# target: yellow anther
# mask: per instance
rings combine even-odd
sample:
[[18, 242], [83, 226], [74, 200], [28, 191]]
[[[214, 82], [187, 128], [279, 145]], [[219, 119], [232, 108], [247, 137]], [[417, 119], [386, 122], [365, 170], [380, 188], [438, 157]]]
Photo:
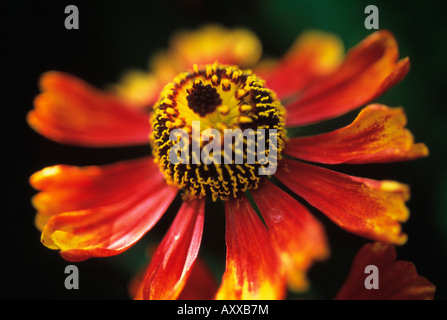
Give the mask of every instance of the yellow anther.
[[211, 65], [207, 65], [206, 68], [206, 76], [209, 77], [212, 75], [212, 67]]
[[242, 112], [246, 112], [252, 110], [252, 106], [247, 104], [244, 104], [239, 106], [239, 110]]
[[252, 123], [253, 121], [254, 120], [250, 117], [246, 116], [240, 116], [238, 119], [239, 123]]
[[182, 126], [183, 125], [183, 121], [180, 119], [178, 118], [174, 121], [173, 126], [178, 127]]
[[171, 105], [171, 106], [173, 105], [173, 101], [167, 98], [166, 98], [160, 102], [163, 104]]
[[172, 107], [171, 109], [170, 107], [166, 109], [166, 113], [167, 113], [171, 115], [177, 114], [176, 113], [176, 112]]
[[223, 79], [221, 83], [222, 89], [224, 91], [229, 91], [231, 88], [231, 84], [229, 79]]
[[229, 107], [226, 105], [222, 105], [217, 108], [218, 112], [222, 114], [223, 115], [224, 115], [228, 114], [229, 110]]
[[246, 93], [246, 91], [242, 89], [239, 89], [236, 93], [236, 98], [239, 99], [245, 95]]

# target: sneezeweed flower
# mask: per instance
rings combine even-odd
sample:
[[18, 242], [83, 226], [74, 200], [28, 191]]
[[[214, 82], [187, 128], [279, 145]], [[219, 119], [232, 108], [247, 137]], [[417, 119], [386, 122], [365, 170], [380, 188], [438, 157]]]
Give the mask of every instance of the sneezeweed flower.
[[[411, 133], [405, 128], [406, 120], [403, 110], [375, 103], [365, 106], [352, 123], [335, 131], [304, 137], [287, 137], [287, 128], [306, 125], [339, 116], [370, 102], [405, 77], [409, 69], [409, 58], [399, 59], [398, 46], [392, 34], [386, 31], [375, 32], [344, 55], [341, 41], [333, 35], [317, 32], [308, 32], [300, 36], [283, 58], [272, 63], [259, 62], [261, 46], [257, 37], [247, 30], [228, 30], [212, 25], [197, 31], [182, 33], [174, 37], [168, 50], [154, 56], [150, 72], [131, 72], [109, 91], [101, 91], [70, 75], [53, 71], [44, 74], [40, 80], [42, 93], [35, 98], [35, 108], [27, 115], [30, 126], [47, 138], [66, 144], [94, 147], [114, 147], [143, 144], [152, 146], [153, 156], [106, 165], [80, 167], [61, 165], [46, 168], [30, 176], [31, 185], [40, 191], [32, 200], [37, 211], [36, 225], [42, 232], [41, 240], [47, 247], [58, 250], [65, 259], [72, 261], [116, 255], [128, 249], [154, 226], [177, 195], [182, 194], [183, 202], [170, 228], [154, 254], [139, 290], [139, 297], [146, 299], [173, 299], [179, 296], [197, 258], [203, 230], [206, 198], [225, 202], [226, 232], [226, 267], [216, 299], [277, 299], [285, 297], [286, 286], [303, 291], [308, 286], [306, 272], [315, 261], [327, 258], [329, 250], [323, 227], [291, 193], [295, 193], [345, 230], [372, 240], [402, 245], [408, 237], [401, 231], [401, 224], [410, 216], [404, 202], [409, 198], [409, 186], [393, 181], [381, 181], [352, 176], [321, 167], [317, 164], [355, 164], [402, 161], [428, 156], [425, 144], [414, 143]], [[268, 177], [258, 172], [267, 165], [257, 159], [253, 164], [248, 161], [249, 138], [242, 141], [243, 163], [172, 163], [169, 152], [176, 146], [170, 135], [176, 129], [183, 129], [192, 143], [193, 121], [200, 122], [202, 133], [207, 129], [274, 130], [275, 136], [266, 139], [265, 154], [275, 154], [278, 165], [275, 173]], [[228, 156], [223, 149], [212, 156], [223, 158]], [[209, 144], [199, 142], [200, 155]], [[230, 142], [230, 149], [237, 153], [236, 142]], [[262, 147], [256, 138], [256, 147]]]
[[[335, 298], [337, 300], [433, 300], [436, 288], [431, 282], [424, 277], [419, 275], [413, 263], [401, 260], [396, 260], [396, 252], [393, 246], [380, 243], [370, 243], [363, 246], [357, 254], [354, 260], [348, 277], [343, 285], [338, 292]], [[365, 284], [365, 269], [369, 266], [373, 266], [377, 268], [377, 282], [374, 288], [368, 288]]]
[[[336, 300], [432, 300], [436, 291], [436, 287], [426, 278], [418, 274], [416, 268], [413, 263], [401, 260], [396, 260], [396, 251], [393, 245], [376, 242], [366, 244], [359, 250], [354, 259], [348, 276], [342, 286], [338, 291], [334, 298]], [[179, 299], [190, 300], [202, 300], [211, 299], [218, 288], [212, 274], [206, 265], [202, 260], [198, 259], [197, 263], [194, 267], [191, 274]], [[369, 265], [376, 267], [377, 273], [374, 280], [369, 281], [368, 275], [365, 271]], [[136, 277], [132, 282], [132, 286], [130, 290], [133, 295], [137, 295], [138, 284], [142, 279]], [[372, 282], [375, 287], [370, 287]]]

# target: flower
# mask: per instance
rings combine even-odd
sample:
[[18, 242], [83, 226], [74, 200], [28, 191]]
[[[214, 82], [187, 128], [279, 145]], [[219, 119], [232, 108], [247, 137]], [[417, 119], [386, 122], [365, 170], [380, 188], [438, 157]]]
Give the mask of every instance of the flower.
[[[396, 260], [396, 249], [391, 245], [379, 243], [368, 243], [361, 248], [354, 259], [349, 275], [345, 282], [338, 292], [335, 298], [337, 300], [433, 300], [436, 288], [430, 281], [418, 274], [414, 265], [409, 261]], [[365, 278], [369, 275], [364, 272], [368, 266], [373, 266], [377, 268], [377, 284], [376, 289], [372, 288], [366, 288], [365, 283]]]
[[[216, 299], [279, 299], [284, 297], [287, 285], [294, 290], [304, 290], [307, 286], [306, 272], [315, 261], [327, 258], [329, 250], [323, 226], [292, 194], [296, 194], [322, 212], [343, 229], [372, 240], [395, 244], [404, 244], [408, 237], [402, 232], [400, 223], [408, 220], [409, 212], [404, 203], [409, 199], [409, 186], [393, 181], [381, 181], [351, 176], [325, 168], [317, 164], [356, 164], [410, 160], [429, 155], [425, 144], [414, 142], [411, 133], [405, 128], [406, 120], [403, 110], [375, 103], [366, 106], [351, 124], [331, 132], [305, 137], [288, 137], [286, 129], [336, 117], [370, 102], [405, 77], [409, 69], [409, 58], [399, 59], [397, 43], [389, 31], [379, 31], [372, 34], [343, 56], [343, 46], [336, 36], [319, 32], [307, 32], [300, 36], [283, 58], [275, 62], [258, 61], [261, 56], [260, 41], [249, 30], [229, 30], [216, 26], [208, 26], [196, 31], [182, 33], [174, 37], [168, 51], [154, 56], [150, 73], [133, 71], [109, 91], [100, 91], [74, 76], [54, 71], [46, 72], [40, 79], [42, 93], [37, 96], [27, 119], [31, 127], [47, 138], [66, 144], [94, 147], [114, 147], [151, 144], [153, 156], [106, 165], [78, 167], [66, 165], [48, 167], [31, 175], [30, 182], [39, 192], [32, 200], [37, 211], [36, 225], [42, 231], [41, 242], [51, 249], [57, 249], [66, 260], [73, 261], [116, 255], [131, 247], [154, 226], [179, 192], [184, 199], [175, 219], [154, 254], [139, 291], [139, 297], [146, 299], [176, 299], [182, 292], [199, 252], [205, 216], [205, 198], [225, 201], [226, 233], [226, 267]], [[202, 126], [201, 130], [252, 129], [256, 140], [242, 139], [243, 163], [218, 164], [173, 162], [175, 144], [170, 135], [176, 129], [182, 129], [194, 145], [194, 120]], [[251, 141], [258, 149], [264, 136], [257, 129], [273, 130], [274, 134], [267, 139], [266, 155], [279, 163], [269, 177], [260, 173], [268, 165], [257, 158], [252, 164], [248, 160]], [[213, 149], [205, 158], [224, 159], [227, 153]], [[208, 144], [198, 144], [202, 156]], [[228, 144], [237, 153], [236, 142]]]
[[[436, 288], [429, 280], [424, 277], [419, 275], [413, 263], [401, 260], [396, 260], [396, 251], [394, 246], [378, 242], [365, 244], [357, 253], [351, 267], [350, 273], [334, 298], [336, 300], [433, 300]], [[218, 288], [210, 271], [202, 260], [198, 259], [187, 282], [180, 298], [186, 300], [206, 300], [212, 298], [214, 293]], [[365, 286], [365, 283], [370, 284], [368, 271], [366, 272], [368, 266], [372, 266], [376, 267], [376, 282], [374, 287]], [[142, 278], [135, 278], [132, 282], [135, 291]]]

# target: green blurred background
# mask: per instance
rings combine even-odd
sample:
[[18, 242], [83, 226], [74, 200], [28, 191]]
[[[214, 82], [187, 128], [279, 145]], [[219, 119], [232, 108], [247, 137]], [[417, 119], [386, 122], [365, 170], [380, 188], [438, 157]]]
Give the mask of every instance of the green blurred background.
[[[444, 1], [298, 1], [274, 0], [216, 1], [194, 0], [160, 1], [130, 1], [44, 1], [25, 1], [4, 6], [3, 15], [2, 42], [6, 43], [4, 67], [13, 66], [13, 72], [3, 74], [8, 84], [3, 107], [7, 111], [2, 128], [9, 151], [3, 158], [8, 163], [5, 198], [7, 205], [3, 227], [2, 265], [4, 278], [1, 299], [128, 299], [127, 284], [131, 277], [145, 262], [146, 246], [154, 240], [159, 240], [175, 214], [175, 210], [166, 214], [158, 225], [143, 240], [126, 252], [116, 257], [90, 260], [76, 264], [80, 271], [80, 290], [65, 290], [64, 283], [66, 262], [55, 252], [44, 247], [39, 241], [40, 234], [33, 224], [34, 212], [29, 199], [34, 193], [27, 181], [30, 174], [46, 166], [61, 163], [79, 165], [102, 164], [147, 154], [147, 148], [99, 149], [77, 148], [61, 145], [42, 138], [27, 127], [24, 116], [32, 107], [33, 98], [38, 92], [37, 81], [40, 74], [48, 70], [58, 70], [71, 73], [99, 87], [115, 82], [129, 68], [146, 69], [150, 52], [167, 47], [170, 34], [183, 28], [194, 28], [212, 21], [230, 27], [246, 27], [254, 31], [262, 41], [265, 55], [280, 57], [302, 30], [315, 29], [336, 33], [349, 49], [373, 31], [364, 29], [364, 6], [374, 3], [379, 9], [380, 29], [390, 29], [397, 39], [402, 57], [410, 56], [412, 66], [408, 77], [376, 101], [392, 106], [404, 106], [408, 117], [408, 126], [418, 142], [425, 142], [430, 150], [430, 157], [406, 163], [350, 167], [338, 166], [339, 171], [379, 179], [394, 179], [411, 185], [412, 196], [408, 204], [411, 211], [410, 220], [404, 224], [404, 230], [409, 236], [408, 244], [397, 248], [398, 258], [414, 262], [419, 273], [437, 285], [436, 299], [446, 299], [447, 231], [447, 180], [445, 139], [447, 135], [445, 99], [446, 45], [447, 36], [444, 13], [447, 7]], [[328, 261], [316, 265], [310, 272], [311, 290], [303, 295], [291, 295], [291, 298], [331, 299], [346, 278], [354, 253], [367, 241], [340, 230], [319, 212], [313, 212], [324, 224], [328, 233], [332, 254]], [[206, 215], [203, 247], [201, 251], [218, 277], [224, 267], [224, 217], [219, 213]], [[71, 4], [77, 5], [80, 13], [80, 30], [64, 29], [65, 7]], [[355, 112], [317, 128], [325, 130], [350, 121]]]

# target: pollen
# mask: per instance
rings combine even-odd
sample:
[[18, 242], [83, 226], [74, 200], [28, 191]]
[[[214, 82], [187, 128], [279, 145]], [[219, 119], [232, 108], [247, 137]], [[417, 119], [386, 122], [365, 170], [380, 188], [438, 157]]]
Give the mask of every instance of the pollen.
[[261, 181], [269, 175], [269, 169], [280, 159], [285, 135], [284, 122], [285, 112], [283, 107], [273, 91], [265, 87], [264, 81], [249, 70], [243, 70], [235, 66], [222, 65], [216, 63], [203, 66], [194, 65], [190, 71], [179, 75], [170, 83], [166, 85], [153, 109], [151, 120], [153, 130], [150, 139], [153, 154], [167, 183], [181, 189], [185, 197], [198, 198], [210, 196], [213, 200], [237, 197], [243, 192], [249, 189], [256, 189]]

